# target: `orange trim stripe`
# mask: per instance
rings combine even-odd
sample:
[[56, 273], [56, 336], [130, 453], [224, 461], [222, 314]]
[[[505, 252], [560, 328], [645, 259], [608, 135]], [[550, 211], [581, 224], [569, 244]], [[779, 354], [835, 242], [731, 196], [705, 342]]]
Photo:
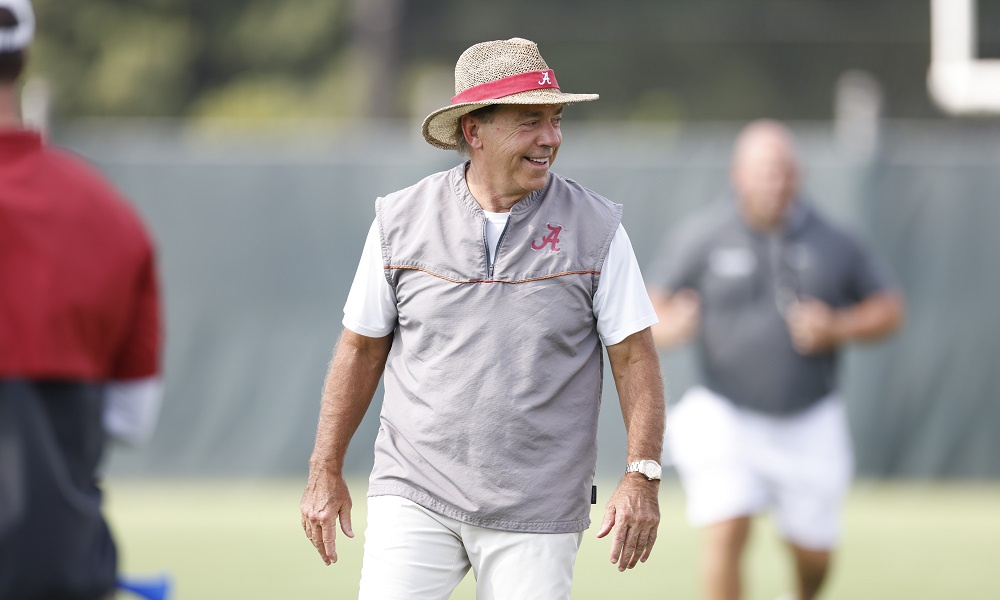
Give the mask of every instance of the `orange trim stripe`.
[[429, 270], [416, 267], [406, 266], [388, 266], [384, 269], [401, 269], [416, 270], [453, 283], [463, 284], [474, 283], [498, 283], [517, 284], [544, 280], [562, 276], [573, 275], [582, 275], [586, 274], [599, 275], [600, 271], [587, 270], [558, 273], [545, 276], [513, 281], [481, 279], [469, 280], [460, 280], [449, 278]]

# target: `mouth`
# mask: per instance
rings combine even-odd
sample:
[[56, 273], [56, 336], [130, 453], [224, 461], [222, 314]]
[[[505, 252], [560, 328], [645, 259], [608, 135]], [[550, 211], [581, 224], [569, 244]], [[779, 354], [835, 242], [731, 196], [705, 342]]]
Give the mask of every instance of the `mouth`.
[[523, 158], [534, 166], [543, 167], [548, 167], [550, 162], [550, 157], [527, 157], [527, 156]]

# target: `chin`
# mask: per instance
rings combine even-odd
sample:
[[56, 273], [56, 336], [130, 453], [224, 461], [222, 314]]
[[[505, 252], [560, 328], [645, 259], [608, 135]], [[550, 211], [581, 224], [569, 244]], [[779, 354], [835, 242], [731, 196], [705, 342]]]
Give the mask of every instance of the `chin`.
[[524, 189], [534, 191], [543, 188], [547, 183], [549, 174], [547, 170], [544, 174], [539, 174], [535, 173], [529, 174], [523, 174], [522, 177], [517, 178], [519, 185]]
[[531, 191], [536, 191], [544, 188], [548, 181], [548, 173], [544, 177], [540, 178], [532, 178], [525, 187]]

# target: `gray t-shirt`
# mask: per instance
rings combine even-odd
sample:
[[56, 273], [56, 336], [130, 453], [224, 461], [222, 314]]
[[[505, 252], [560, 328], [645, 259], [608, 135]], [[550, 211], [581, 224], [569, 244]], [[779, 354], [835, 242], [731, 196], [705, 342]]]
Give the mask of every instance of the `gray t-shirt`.
[[790, 210], [783, 233], [768, 235], [752, 230], [739, 213], [735, 201], [728, 200], [696, 216], [667, 239], [647, 276], [651, 286], [674, 292], [688, 287], [701, 296], [701, 320], [696, 340], [703, 385], [741, 406], [767, 414], [788, 415], [805, 409], [834, 390], [837, 360], [836, 351], [814, 356], [803, 356], [794, 349], [783, 313], [796, 298], [814, 297], [836, 308], [850, 305], [887, 288], [889, 283], [857, 239], [830, 223], [804, 202], [797, 202]]

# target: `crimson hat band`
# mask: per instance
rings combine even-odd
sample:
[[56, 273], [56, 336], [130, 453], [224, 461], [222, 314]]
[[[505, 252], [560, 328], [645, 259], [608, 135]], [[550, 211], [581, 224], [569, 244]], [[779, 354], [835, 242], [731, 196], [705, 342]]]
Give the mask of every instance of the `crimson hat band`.
[[522, 92], [541, 89], [559, 89], [553, 70], [535, 71], [514, 75], [474, 86], [454, 96], [451, 100], [451, 104], [457, 104], [496, 99]]

